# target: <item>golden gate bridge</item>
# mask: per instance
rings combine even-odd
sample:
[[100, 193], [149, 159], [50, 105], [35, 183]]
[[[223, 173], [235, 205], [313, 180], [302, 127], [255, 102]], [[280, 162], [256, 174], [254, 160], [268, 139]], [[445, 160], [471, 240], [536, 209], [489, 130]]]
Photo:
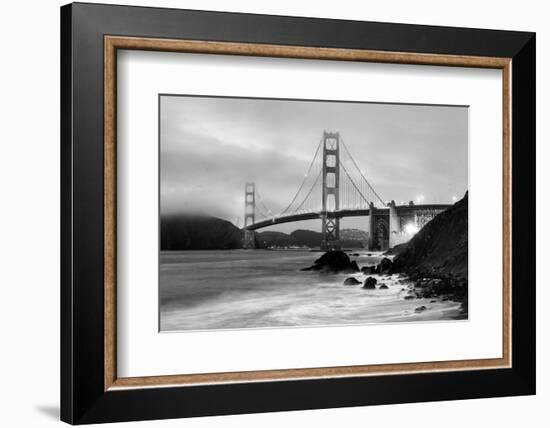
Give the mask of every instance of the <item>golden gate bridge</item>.
[[369, 238], [367, 247], [372, 250], [385, 250], [410, 239], [414, 231], [419, 230], [436, 215], [452, 205], [446, 204], [428, 204], [416, 205], [412, 202], [402, 205], [396, 205], [395, 201], [385, 202], [371, 185], [351, 154], [340, 133], [324, 131], [303, 179], [294, 196], [286, 207], [278, 213], [274, 213], [262, 198], [257, 185], [253, 182], [245, 183], [244, 248], [257, 248], [255, 230], [278, 224], [307, 220], [319, 219], [321, 223], [322, 238], [321, 249], [327, 250], [340, 248], [340, 219], [347, 217], [369, 217], [367, 226]]

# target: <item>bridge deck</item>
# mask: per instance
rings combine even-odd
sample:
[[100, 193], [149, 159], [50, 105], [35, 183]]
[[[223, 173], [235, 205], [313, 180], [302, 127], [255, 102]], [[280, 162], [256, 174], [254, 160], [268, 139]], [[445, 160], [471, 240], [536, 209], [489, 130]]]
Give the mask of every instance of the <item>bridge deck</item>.
[[[325, 212], [320, 211], [316, 212], [312, 212], [296, 214], [264, 220], [253, 224], [246, 227], [247, 230], [255, 230], [274, 225], [299, 221], [319, 219]], [[423, 205], [404, 205], [396, 206], [397, 213], [403, 215], [410, 213], [414, 215], [414, 211], [436, 210], [445, 210], [453, 205], [448, 204], [427, 204]], [[346, 209], [336, 211], [326, 212], [329, 216], [337, 218], [367, 216], [371, 213], [369, 209]], [[389, 214], [389, 207], [384, 207], [380, 208], [375, 208], [375, 213], [386, 212]]]

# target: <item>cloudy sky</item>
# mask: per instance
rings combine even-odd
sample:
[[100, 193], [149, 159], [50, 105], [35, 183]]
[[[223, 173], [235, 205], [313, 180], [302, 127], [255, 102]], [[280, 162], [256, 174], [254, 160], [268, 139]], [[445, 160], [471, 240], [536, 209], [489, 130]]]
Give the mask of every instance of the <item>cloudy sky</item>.
[[[244, 208], [244, 184], [248, 181], [256, 182], [264, 201], [273, 212], [280, 212], [292, 199], [307, 170], [324, 130], [338, 131], [368, 180], [384, 200], [406, 201], [413, 200], [426, 203], [451, 203], [453, 197], [461, 197], [468, 188], [468, 111], [467, 107], [280, 100], [220, 98], [163, 95], [160, 100], [161, 214], [188, 212], [205, 213], [242, 224]], [[319, 229], [321, 222], [313, 221], [278, 226], [275, 230], [289, 231], [299, 228]], [[341, 227], [360, 227], [364, 220], [356, 218], [345, 222]]]

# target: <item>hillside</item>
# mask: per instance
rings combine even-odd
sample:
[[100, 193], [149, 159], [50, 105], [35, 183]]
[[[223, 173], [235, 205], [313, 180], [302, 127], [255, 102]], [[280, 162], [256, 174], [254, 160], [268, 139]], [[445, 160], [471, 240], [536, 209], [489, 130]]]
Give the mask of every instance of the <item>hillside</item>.
[[228, 221], [214, 217], [190, 215], [179, 215], [177, 216], [162, 217], [161, 222], [161, 250], [197, 250], [220, 249], [231, 249], [242, 248], [242, 234], [241, 230]]
[[[283, 247], [296, 246], [313, 248], [320, 247], [323, 233], [309, 230], [298, 229], [288, 234], [282, 232], [268, 231], [257, 233], [257, 239], [261, 246], [265, 248], [274, 247]], [[356, 229], [342, 229], [340, 233], [341, 237], [341, 246], [344, 248], [362, 248], [362, 242], [366, 240], [366, 232]]]
[[468, 275], [468, 192], [464, 197], [449, 209], [439, 214], [407, 243], [394, 249], [396, 256], [394, 260], [394, 271], [401, 271], [418, 276], [452, 276], [467, 279]]
[[321, 246], [322, 236], [321, 232], [319, 232], [308, 230], [299, 229], [290, 233], [290, 236], [295, 243], [300, 246], [306, 246], [311, 248]]
[[340, 229], [340, 239], [345, 242], [346, 241], [362, 242], [366, 244], [368, 241], [369, 237], [367, 232], [359, 229], [349, 228], [351, 229]]
[[281, 248], [297, 245], [291, 236], [287, 234], [282, 232], [272, 231], [266, 231], [262, 232], [257, 232], [257, 241], [261, 248], [278, 247], [283, 247]]

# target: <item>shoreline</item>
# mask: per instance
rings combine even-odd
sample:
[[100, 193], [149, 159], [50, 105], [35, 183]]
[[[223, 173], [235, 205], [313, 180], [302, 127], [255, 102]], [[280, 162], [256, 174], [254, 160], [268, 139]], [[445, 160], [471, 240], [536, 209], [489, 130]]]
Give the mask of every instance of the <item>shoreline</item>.
[[[466, 320], [468, 315], [460, 313], [460, 304], [440, 299], [405, 299], [414, 289], [414, 283], [401, 274], [373, 274], [361, 272], [328, 274], [317, 272], [300, 272], [300, 268], [313, 262], [317, 255], [308, 251], [285, 250], [272, 252], [262, 251], [219, 251], [169, 252], [163, 254], [167, 259], [161, 261], [161, 289], [160, 326], [162, 331], [199, 331], [226, 329], [282, 328], [287, 327], [296, 328], [422, 322], [437, 322]], [[383, 254], [363, 251], [352, 257], [361, 266], [379, 264]], [[379, 282], [377, 289], [364, 289], [361, 284], [369, 276], [375, 276]], [[359, 280], [356, 286], [344, 286], [344, 281], [352, 275]], [[379, 289], [382, 284], [387, 285], [388, 289]], [[425, 310], [414, 312], [424, 305]]]

